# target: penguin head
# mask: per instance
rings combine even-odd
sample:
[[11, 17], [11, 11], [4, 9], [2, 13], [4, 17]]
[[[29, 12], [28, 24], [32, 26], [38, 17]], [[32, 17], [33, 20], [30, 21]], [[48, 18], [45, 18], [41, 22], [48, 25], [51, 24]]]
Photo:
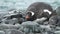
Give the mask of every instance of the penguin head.
[[25, 16], [26, 20], [30, 21], [28, 20], [33, 21], [35, 13], [31, 11], [29, 11], [28, 13], [27, 11], [26, 18]]
[[42, 15], [43, 17], [47, 17], [48, 18], [52, 15], [52, 11], [47, 10], [49, 9], [44, 9]]

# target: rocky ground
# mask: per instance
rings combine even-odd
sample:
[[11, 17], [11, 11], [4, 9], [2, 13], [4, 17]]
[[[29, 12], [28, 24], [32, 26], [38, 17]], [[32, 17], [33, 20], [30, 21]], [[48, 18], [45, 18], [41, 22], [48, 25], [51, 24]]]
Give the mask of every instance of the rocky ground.
[[[50, 18], [49, 21], [45, 21], [45, 22], [39, 20], [35, 20], [35, 21], [25, 21], [25, 19], [24, 18], [20, 18], [22, 22], [21, 24], [20, 23], [18, 23], [18, 19], [17, 18], [13, 18], [13, 19], [8, 18], [8, 16], [11, 16], [11, 15], [5, 14], [3, 15], [2, 13], [0, 18], [0, 34], [60, 34], [60, 23], [59, 23], [60, 21], [57, 22], [57, 20], [56, 19], [60, 20], [60, 17], [59, 16], [58, 17], [57, 16], [54, 16]], [[20, 14], [25, 15], [23, 13]], [[6, 15], [7, 15], [7, 16]], [[57, 23], [56, 22], [57, 22]], [[49, 24], [50, 23], [50, 24]], [[57, 24], [57, 25], [56, 25]]]

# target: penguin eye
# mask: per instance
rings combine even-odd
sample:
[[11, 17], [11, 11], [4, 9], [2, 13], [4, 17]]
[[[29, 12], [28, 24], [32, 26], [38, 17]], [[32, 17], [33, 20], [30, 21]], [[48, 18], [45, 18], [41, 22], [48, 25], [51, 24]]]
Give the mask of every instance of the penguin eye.
[[46, 9], [44, 9], [44, 13], [45, 12], [49, 13], [50, 16], [52, 14], [52, 12]]
[[35, 15], [34, 14], [34, 12], [31, 12], [31, 16]]

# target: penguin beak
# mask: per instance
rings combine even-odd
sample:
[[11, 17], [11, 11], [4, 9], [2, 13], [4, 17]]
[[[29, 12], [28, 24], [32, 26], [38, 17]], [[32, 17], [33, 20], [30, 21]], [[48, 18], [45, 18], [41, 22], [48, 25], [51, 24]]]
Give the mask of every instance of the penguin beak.
[[25, 18], [28, 20], [29, 18], [30, 20], [30, 16], [27, 15]]

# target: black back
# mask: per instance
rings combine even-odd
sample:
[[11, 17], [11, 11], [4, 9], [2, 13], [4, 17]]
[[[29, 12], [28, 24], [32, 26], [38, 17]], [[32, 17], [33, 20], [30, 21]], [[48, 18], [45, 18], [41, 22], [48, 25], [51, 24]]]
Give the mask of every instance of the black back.
[[[34, 2], [36, 3], [32, 3], [27, 9], [27, 11], [31, 11], [35, 13], [34, 18], [40, 18], [44, 15], [42, 15], [44, 9], [46, 9], [52, 12], [53, 11], [52, 7], [48, 4], [43, 2]], [[45, 14], [46, 14], [46, 13], [45, 12]], [[50, 17], [50, 16], [49, 15], [49, 17]]]

